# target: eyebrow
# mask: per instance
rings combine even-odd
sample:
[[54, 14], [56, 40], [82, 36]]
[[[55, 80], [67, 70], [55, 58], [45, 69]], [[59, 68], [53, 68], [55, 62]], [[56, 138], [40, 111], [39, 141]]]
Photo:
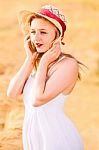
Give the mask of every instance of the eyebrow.
[[[41, 30], [47, 30], [45, 29], [38, 29]], [[30, 30], [34, 30], [36, 29], [32, 29]]]

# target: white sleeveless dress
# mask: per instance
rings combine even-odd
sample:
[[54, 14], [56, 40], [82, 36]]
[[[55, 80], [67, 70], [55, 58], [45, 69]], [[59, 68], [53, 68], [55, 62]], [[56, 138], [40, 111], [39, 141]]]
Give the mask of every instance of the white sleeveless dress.
[[64, 96], [62, 93], [50, 101], [45, 104], [41, 105], [42, 106], [35, 107], [32, 105], [33, 101], [33, 88], [36, 88], [33, 86], [33, 82], [34, 80], [31, 75], [30, 75], [26, 83], [23, 91], [23, 95], [25, 108], [25, 115], [23, 125], [23, 146], [24, 150], [84, 150], [84, 146], [81, 138], [79, 133], [73, 124], [65, 114], [64, 111], [64, 103], [67, 99], [67, 96]]

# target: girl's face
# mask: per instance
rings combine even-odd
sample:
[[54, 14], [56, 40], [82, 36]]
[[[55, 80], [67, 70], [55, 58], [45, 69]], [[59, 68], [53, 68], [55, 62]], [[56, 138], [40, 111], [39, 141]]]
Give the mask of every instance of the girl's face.
[[35, 47], [36, 47], [37, 52], [42, 53], [46, 52], [50, 47], [51, 49], [51, 45], [54, 39], [55, 39], [56, 33], [55, 26], [53, 25], [49, 22], [41, 18], [36, 18], [32, 20], [31, 25], [31, 32], [30, 36], [31, 38], [31, 42], [33, 42]]

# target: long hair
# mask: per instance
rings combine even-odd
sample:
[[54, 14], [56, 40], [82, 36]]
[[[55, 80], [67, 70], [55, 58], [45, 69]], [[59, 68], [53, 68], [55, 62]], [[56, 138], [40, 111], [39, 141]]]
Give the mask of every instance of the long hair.
[[[53, 40], [55, 40], [60, 36], [60, 32], [58, 28], [51, 22], [45, 18], [36, 14], [32, 14], [34, 15], [30, 17], [29, 18], [27, 21], [27, 22], [30, 28], [32, 20], [36, 18], [43, 19], [47, 21], [48, 22], [49, 22], [54, 25], [55, 29], [56, 29], [55, 32], [55, 39]], [[44, 53], [38, 53], [33, 43], [31, 43], [31, 47], [30, 48], [32, 52], [36, 52], [37, 54], [35, 60], [33, 62], [33, 66], [35, 71], [37, 71], [37, 68], [42, 57]], [[70, 54], [68, 54], [63, 52], [62, 51], [60, 55], [54, 62], [53, 60], [53, 64], [57, 62], [62, 56], [64, 56], [75, 59], [78, 64], [86, 67], [82, 62], [78, 61], [75, 57]], [[78, 79], [81, 79], [81, 75], [79, 70], [78, 75]], [[64, 45], [64, 44], [62, 41], [61, 43]]]

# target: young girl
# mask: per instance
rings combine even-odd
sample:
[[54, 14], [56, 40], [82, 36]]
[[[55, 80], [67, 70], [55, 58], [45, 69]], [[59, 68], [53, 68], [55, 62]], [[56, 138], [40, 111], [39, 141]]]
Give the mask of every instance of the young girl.
[[79, 66], [80, 62], [76, 60], [73, 56], [63, 53], [61, 48], [61, 44], [65, 44], [62, 42], [66, 29], [66, 25], [65, 16], [55, 7], [50, 5], [46, 5], [41, 8], [38, 12], [34, 12], [22, 11], [19, 14], [19, 21], [23, 31], [26, 35], [24, 41], [24, 46], [26, 53], [26, 58], [24, 63], [20, 69], [10, 82], [7, 92], [7, 96], [14, 98], [18, 96], [23, 93], [24, 98], [25, 110], [25, 114], [23, 128], [23, 144], [24, 150], [84, 150], [83, 142], [78, 131], [70, 120], [66, 116], [63, 109], [65, 101], [73, 89], [77, 81], [80, 77], [79, 72]]

